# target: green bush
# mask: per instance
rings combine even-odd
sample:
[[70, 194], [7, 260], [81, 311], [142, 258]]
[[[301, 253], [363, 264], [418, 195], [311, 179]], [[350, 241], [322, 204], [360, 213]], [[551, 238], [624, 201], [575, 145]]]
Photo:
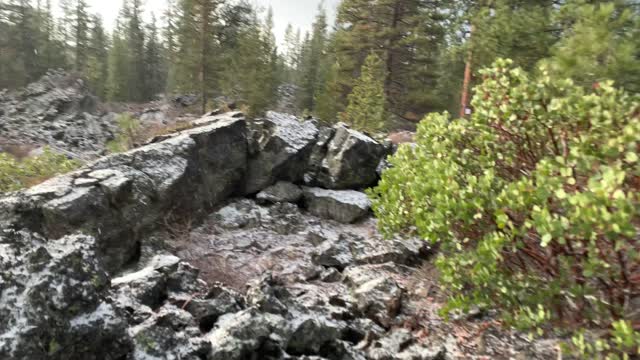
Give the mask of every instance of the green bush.
[[35, 185], [47, 179], [57, 175], [71, 171], [79, 167], [81, 163], [75, 160], [68, 159], [65, 155], [57, 154], [45, 148], [43, 154], [34, 157], [30, 157], [20, 161], [7, 153], [0, 153], [0, 192], [8, 192]]
[[[492, 68], [482, 72], [485, 81], [475, 89], [473, 104], [474, 112], [470, 119], [450, 120], [448, 114], [432, 114], [419, 124], [416, 146], [403, 146], [391, 160], [393, 168], [385, 172], [379, 186], [369, 192], [383, 233], [411, 232], [440, 245], [441, 252], [436, 261], [443, 285], [450, 296], [443, 313], [456, 309], [465, 311], [473, 305], [498, 309], [508, 324], [540, 334], [552, 329], [574, 336], [572, 347], [584, 356], [618, 358], [624, 354], [639, 354], [640, 333], [632, 327], [640, 296], [640, 203], [639, 199], [640, 181], [639, 151], [640, 141], [640, 100], [614, 88], [611, 83], [602, 83], [587, 91], [570, 81], [551, 78], [543, 68], [538, 79], [532, 79], [520, 69], [512, 69], [510, 60], [498, 60]], [[588, 346], [579, 346], [594, 334], [606, 333]]]
[[118, 127], [118, 133], [115, 139], [106, 144], [107, 149], [112, 153], [124, 152], [134, 148], [137, 142], [141, 140], [142, 134], [142, 128], [139, 121], [131, 116], [129, 113], [124, 113], [119, 115], [117, 119]]

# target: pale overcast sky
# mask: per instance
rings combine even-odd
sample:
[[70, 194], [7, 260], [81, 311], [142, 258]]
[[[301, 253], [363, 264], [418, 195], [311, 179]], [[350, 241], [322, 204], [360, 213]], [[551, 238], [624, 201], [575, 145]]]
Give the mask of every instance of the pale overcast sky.
[[[295, 27], [301, 28], [303, 34], [309, 29], [321, 0], [251, 0], [256, 4], [266, 9], [270, 5], [274, 11], [275, 29], [276, 35], [281, 42], [282, 40], [287, 23], [291, 23]], [[87, 0], [92, 12], [96, 12], [101, 14], [108, 29], [112, 29], [122, 3], [122, 0]], [[166, 6], [166, 0], [143, 0], [146, 12], [154, 12], [158, 18], [161, 16]], [[330, 23], [332, 23], [336, 8], [340, 0], [324, 0], [324, 5], [330, 17]]]

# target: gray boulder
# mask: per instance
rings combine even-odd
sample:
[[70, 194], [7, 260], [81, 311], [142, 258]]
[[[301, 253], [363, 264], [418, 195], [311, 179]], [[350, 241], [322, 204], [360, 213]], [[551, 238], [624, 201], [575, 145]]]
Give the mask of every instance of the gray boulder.
[[198, 271], [186, 263], [182, 262], [179, 258], [171, 255], [158, 255], [151, 259], [147, 266], [140, 270], [112, 279], [111, 284], [113, 289], [122, 294], [129, 299], [153, 309], [159, 307], [168, 296], [178, 293], [201, 293], [206, 289], [206, 285], [198, 279]]
[[47, 242], [26, 233], [8, 233], [0, 238], [0, 325], [0, 359], [85, 359], [122, 358], [131, 350], [131, 343], [126, 331], [127, 324], [121, 311], [108, 302], [105, 296], [109, 286], [109, 280], [95, 256], [95, 240], [90, 236], [74, 235]]
[[207, 337], [211, 344], [211, 350], [207, 358], [213, 360], [240, 360], [258, 358], [267, 359], [272, 358], [277, 359], [282, 358], [282, 349], [285, 345], [287, 334], [287, 324], [285, 319], [279, 315], [268, 313], [262, 313], [253, 308], [234, 314], [228, 314], [220, 318], [215, 328]]
[[174, 306], [166, 305], [144, 322], [129, 329], [129, 333], [134, 342], [135, 347], [131, 357], [135, 360], [164, 359], [170, 359], [199, 360], [206, 357], [211, 348], [211, 344], [200, 333], [199, 329], [194, 326], [194, 320], [189, 313]]
[[356, 236], [351, 242], [352, 246], [351, 250], [354, 257], [354, 262], [358, 264], [381, 264], [391, 262], [403, 265], [412, 265], [417, 263], [429, 254], [429, 249], [428, 242], [417, 238], [401, 239], [397, 238], [389, 239], [374, 238], [361, 236]]
[[112, 286], [116, 289], [126, 294], [126, 298], [153, 309], [157, 308], [161, 304], [163, 299], [166, 298], [166, 276], [153, 268], [149, 267], [138, 272], [126, 275], [112, 280]]
[[342, 280], [342, 275], [339, 271], [332, 267], [331, 267], [322, 271], [319, 275], [319, 279], [324, 282], [330, 283], [333, 282], [337, 282]]
[[340, 338], [341, 327], [334, 322], [329, 320], [322, 316], [314, 315], [306, 315], [308, 316], [299, 317], [293, 320], [292, 331], [287, 344], [287, 352], [293, 355], [314, 354], [318, 354], [324, 345], [332, 342]]
[[337, 241], [325, 241], [316, 248], [313, 258], [314, 263], [327, 267], [334, 268], [341, 270], [352, 264], [354, 260], [348, 242], [339, 240]]
[[415, 341], [410, 331], [406, 329], [394, 329], [386, 336], [373, 342], [368, 351], [367, 357], [372, 360], [388, 360], [397, 359], [397, 355], [403, 351]]
[[344, 223], [352, 223], [366, 216], [369, 212], [371, 204], [365, 193], [351, 190], [328, 190], [317, 188], [312, 188], [304, 187], [304, 201], [309, 212], [317, 216], [338, 221]]
[[356, 302], [358, 311], [385, 328], [390, 328], [393, 324], [394, 319], [400, 312], [404, 295], [404, 289], [391, 277], [375, 271], [375, 267], [367, 266], [358, 266], [347, 268], [344, 272], [344, 282], [350, 286], [354, 298]]
[[455, 351], [448, 351], [449, 343], [438, 339], [431, 339], [427, 342], [418, 341], [415, 335], [406, 329], [396, 328], [374, 340], [367, 349], [367, 359], [372, 360], [441, 360], [455, 359], [451, 353]]
[[197, 95], [193, 94], [187, 94], [183, 95], [177, 96], [172, 99], [172, 102], [178, 106], [187, 107], [191, 106], [195, 104], [199, 101], [199, 97]]
[[328, 144], [326, 155], [322, 161], [317, 181], [322, 187], [333, 189], [354, 189], [365, 188], [375, 185], [378, 178], [377, 169], [382, 160], [387, 154], [387, 148], [367, 135], [337, 124], [334, 136]]
[[301, 181], [307, 167], [308, 160], [319, 132], [315, 123], [311, 121], [302, 122], [294, 116], [272, 112], [268, 112], [265, 118], [252, 124], [254, 144], [250, 148], [254, 152], [248, 163], [248, 169], [245, 192], [249, 194], [255, 193], [272, 184], [277, 180], [285, 180], [293, 182]]
[[222, 116], [208, 125], [187, 130], [165, 140], [124, 153], [105, 157], [75, 172], [52, 179], [34, 187], [0, 199], [0, 227], [19, 229], [23, 228], [40, 233], [49, 238], [57, 238], [81, 230], [96, 237], [100, 257], [110, 271], [117, 271], [134, 257], [139, 246], [139, 233], [156, 226], [175, 208], [185, 213], [194, 213], [212, 207], [236, 192], [241, 191], [247, 164], [246, 124], [244, 119]]
[[211, 287], [206, 296], [195, 297], [191, 296], [171, 299], [178, 304], [182, 304], [182, 308], [192, 315], [203, 333], [209, 332], [220, 317], [225, 314], [240, 312], [244, 307], [244, 301], [240, 295], [234, 291], [225, 287], [219, 283]]
[[289, 292], [283, 287], [279, 283], [276, 279], [274, 279], [271, 273], [268, 273], [253, 281], [249, 284], [246, 296], [247, 304], [264, 312], [278, 314], [283, 316], [289, 313], [287, 302], [291, 296]]
[[393, 279], [385, 278], [378, 278], [369, 281], [355, 288], [353, 293], [357, 303], [358, 309], [370, 318], [385, 327], [391, 326], [393, 320], [399, 312], [402, 300], [403, 290]]
[[315, 246], [319, 245], [326, 241], [337, 241], [339, 238], [339, 234], [336, 232], [329, 229], [324, 228], [321, 226], [316, 226], [308, 229], [306, 233], [306, 238], [308, 242]]
[[263, 218], [267, 218], [269, 216], [266, 208], [258, 206], [255, 202], [249, 199], [242, 199], [225, 206], [210, 215], [210, 219], [215, 223], [224, 228], [229, 229], [251, 228], [260, 226]]
[[322, 168], [322, 164], [324, 159], [327, 154], [329, 144], [335, 134], [336, 129], [332, 127], [322, 127], [319, 133], [310, 155], [307, 170], [304, 176], [304, 183], [310, 186], [314, 186], [318, 184], [317, 177]]
[[155, 126], [166, 124], [169, 120], [166, 113], [162, 109], [156, 108], [150, 108], [142, 111], [142, 113], [136, 115], [142, 124], [149, 125], [157, 125]]
[[285, 202], [296, 203], [301, 199], [303, 194], [301, 188], [298, 186], [289, 182], [279, 181], [273, 185], [268, 187], [256, 195], [256, 199], [258, 203], [264, 204], [281, 202]]

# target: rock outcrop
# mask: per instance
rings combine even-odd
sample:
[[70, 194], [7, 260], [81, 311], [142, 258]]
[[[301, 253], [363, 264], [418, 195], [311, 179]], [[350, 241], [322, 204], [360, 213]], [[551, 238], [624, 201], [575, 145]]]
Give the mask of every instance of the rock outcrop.
[[283, 181], [279, 181], [273, 185], [266, 188], [256, 195], [257, 200], [262, 203], [274, 203], [283, 202], [296, 203], [303, 197], [303, 193], [302, 189], [298, 186], [292, 183]]
[[378, 176], [376, 169], [388, 153], [388, 149], [382, 144], [364, 134], [348, 128], [344, 125], [338, 124], [335, 128], [335, 133], [327, 145], [327, 152], [322, 162], [317, 181], [321, 186], [331, 189], [352, 189], [365, 188], [373, 185], [377, 182]]
[[2, 235], [0, 239], [0, 313], [2, 320], [0, 324], [0, 359], [101, 359], [100, 349], [111, 348], [110, 355], [115, 358], [126, 356], [132, 349], [123, 312], [108, 301], [106, 295], [109, 290], [109, 277], [101, 267], [95, 252], [95, 241], [91, 236], [73, 235], [50, 241], [35, 235], [24, 232], [10, 232]]
[[317, 125], [311, 121], [301, 121], [294, 116], [272, 112], [268, 112], [266, 117], [252, 123], [251, 132], [253, 144], [250, 148], [253, 152], [249, 159], [246, 186], [246, 193], [255, 193], [274, 183], [277, 179], [295, 182], [300, 182], [306, 170], [310, 154], [319, 132]]
[[[458, 346], [447, 332], [422, 341], [419, 326], [410, 324], [420, 318], [425, 295], [411, 286], [414, 266], [430, 254], [426, 243], [419, 239], [385, 240], [375, 231], [375, 220], [368, 216], [370, 203], [360, 190], [376, 183], [376, 169], [386, 155], [385, 146], [346, 127], [324, 128], [315, 123], [272, 112], [258, 121], [246, 120], [239, 112], [207, 116], [192, 123], [193, 128], [154, 139], [152, 143], [128, 152], [104, 157], [76, 171], [0, 198], [0, 319], [0, 359], [116, 359], [121, 360], [180, 359], [207, 360], [286, 359], [349, 360], [372, 359], [453, 359]], [[515, 339], [506, 351], [522, 344]]]
[[220, 117], [205, 126], [188, 130], [166, 140], [124, 153], [107, 156], [75, 172], [54, 178], [32, 188], [0, 199], [0, 227], [31, 230], [48, 238], [56, 238], [79, 231], [95, 236], [100, 258], [110, 271], [116, 271], [136, 257], [139, 251], [140, 234], [154, 227], [173, 211], [196, 212], [209, 208], [234, 194], [242, 192], [242, 182], [246, 174], [247, 160], [246, 120], [228, 117]]
[[368, 198], [364, 193], [352, 190], [329, 190], [318, 188], [307, 188], [304, 188], [304, 197], [307, 207], [311, 213], [318, 216], [335, 220], [345, 223], [351, 223], [360, 219], [367, 215], [370, 209], [371, 204]]
[[36, 146], [49, 145], [58, 151], [82, 158], [94, 158], [102, 154], [106, 142], [114, 138], [117, 128], [114, 114], [109, 114], [98, 111], [98, 99], [91, 94], [86, 84], [81, 80], [58, 71], [50, 71], [38, 81], [31, 84], [21, 91], [4, 93], [0, 93], [0, 135], [4, 141], [21, 145], [28, 144]]

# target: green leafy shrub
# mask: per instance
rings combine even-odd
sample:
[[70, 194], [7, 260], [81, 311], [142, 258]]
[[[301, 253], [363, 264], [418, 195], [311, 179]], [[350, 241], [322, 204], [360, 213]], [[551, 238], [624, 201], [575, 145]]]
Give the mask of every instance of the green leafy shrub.
[[[617, 358], [623, 354], [638, 354], [640, 339], [637, 313], [640, 294], [640, 203], [639, 199], [640, 181], [640, 107], [639, 100], [605, 82], [589, 92], [569, 81], [551, 78], [543, 68], [539, 79], [531, 79], [520, 69], [512, 69], [510, 60], [498, 60], [492, 68], [482, 72], [485, 81], [476, 88], [472, 104], [475, 111], [469, 120], [461, 119], [451, 121], [447, 113], [429, 115], [419, 126], [416, 146], [403, 146], [391, 160], [393, 168], [385, 172], [379, 186], [370, 192], [381, 229], [387, 234], [409, 231], [440, 245], [441, 252], [437, 260], [443, 285], [451, 296], [443, 313], [456, 309], [465, 310], [474, 305], [497, 308], [509, 325], [541, 333], [551, 329], [563, 329], [574, 335], [573, 348], [584, 356]], [[605, 331], [608, 335], [599, 336], [600, 346], [580, 346], [581, 328], [589, 334]]]
[[58, 154], [53, 152], [49, 149], [45, 148], [44, 152], [38, 156], [26, 158], [20, 161], [11, 155], [6, 153], [0, 153], [0, 192], [8, 192], [35, 185], [47, 179], [60, 174], [72, 171], [81, 165], [80, 161], [68, 159], [65, 155]]
[[107, 143], [106, 146], [109, 151], [113, 153], [125, 152], [126, 151], [134, 148], [137, 143], [141, 140], [142, 134], [142, 128], [138, 120], [134, 118], [128, 113], [119, 114], [117, 121], [118, 125], [118, 133], [115, 139]]

